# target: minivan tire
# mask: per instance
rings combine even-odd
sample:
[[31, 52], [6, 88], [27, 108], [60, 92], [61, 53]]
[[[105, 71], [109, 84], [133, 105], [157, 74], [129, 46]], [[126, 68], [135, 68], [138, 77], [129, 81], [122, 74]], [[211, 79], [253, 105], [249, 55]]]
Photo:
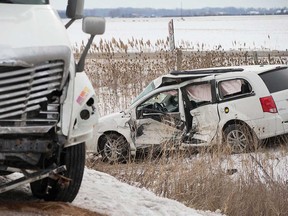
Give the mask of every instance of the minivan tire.
[[130, 160], [130, 146], [126, 139], [122, 135], [114, 133], [108, 133], [101, 137], [100, 141], [99, 150], [101, 154], [102, 158], [103, 161], [111, 164], [118, 163], [124, 163]]
[[228, 146], [231, 151], [231, 153], [237, 154], [242, 153], [253, 151], [258, 147], [259, 143], [259, 141], [255, 134], [251, 131], [249, 127], [243, 124], [230, 124], [225, 128], [224, 133], [224, 143]]

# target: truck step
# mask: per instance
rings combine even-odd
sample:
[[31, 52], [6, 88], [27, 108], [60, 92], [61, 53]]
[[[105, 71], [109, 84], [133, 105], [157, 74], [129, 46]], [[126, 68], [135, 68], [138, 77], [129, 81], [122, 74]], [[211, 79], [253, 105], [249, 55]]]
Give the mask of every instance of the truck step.
[[65, 165], [55, 168], [56, 167], [44, 170], [38, 171], [31, 173], [27, 174], [27, 172], [25, 172], [26, 176], [13, 180], [4, 184], [0, 186], [0, 193], [3, 193], [8, 191], [25, 184], [33, 182], [39, 180], [49, 177], [54, 179], [56, 178], [54, 177], [59, 178], [57, 174], [61, 172], [66, 171], [66, 166]]

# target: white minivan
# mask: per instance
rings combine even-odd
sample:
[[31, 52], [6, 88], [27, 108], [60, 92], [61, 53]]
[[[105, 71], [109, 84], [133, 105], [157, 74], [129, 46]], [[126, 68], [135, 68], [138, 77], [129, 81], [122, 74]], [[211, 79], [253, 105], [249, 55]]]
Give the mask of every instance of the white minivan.
[[162, 146], [166, 143], [172, 143], [176, 147], [206, 146], [225, 143], [231, 148], [232, 152], [239, 153], [244, 152], [252, 147], [253, 143], [288, 132], [288, 65], [255, 65], [247, 66], [209, 68], [187, 71], [174, 71], [167, 75], [162, 76], [152, 81], [132, 103], [127, 110], [105, 116], [99, 119], [97, 129], [95, 150], [100, 153], [105, 161], [112, 162], [127, 160], [131, 156], [135, 156], [137, 150], [157, 145]]

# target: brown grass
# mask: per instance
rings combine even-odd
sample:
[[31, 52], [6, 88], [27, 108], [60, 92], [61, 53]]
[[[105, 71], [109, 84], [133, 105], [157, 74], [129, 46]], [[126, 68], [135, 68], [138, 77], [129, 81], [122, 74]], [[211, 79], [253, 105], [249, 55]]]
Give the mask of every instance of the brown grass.
[[185, 152], [176, 152], [168, 154], [164, 154], [160, 157], [147, 157], [143, 160], [137, 160], [133, 163], [108, 165], [98, 161], [89, 160], [88, 164], [91, 168], [108, 173], [127, 183], [141, 188], [144, 187], [160, 196], [166, 197], [177, 200], [190, 207], [198, 209], [215, 211], [219, 208], [222, 213], [235, 216], [240, 215], [288, 215], [288, 188], [285, 179], [288, 175], [283, 173], [284, 178], [279, 178], [274, 172], [275, 166], [268, 162], [277, 159], [276, 157], [285, 157], [287, 150], [285, 147], [278, 156], [271, 152], [266, 150], [252, 154], [234, 155], [226, 155], [227, 150], [212, 152], [206, 150], [196, 154], [192, 154]]
[[[131, 102], [143, 89], [147, 84], [160, 75], [166, 74], [174, 70], [185, 70], [209, 67], [259, 64], [273, 64], [288, 63], [287, 52], [261, 52], [257, 53], [252, 51], [223, 51], [220, 46], [211, 51], [203, 51], [203, 45], [199, 44], [195, 47], [191, 47], [183, 42], [182, 49], [178, 49], [172, 52], [168, 50], [169, 39], [163, 40], [158, 40], [154, 45], [150, 41], [138, 40], [133, 38], [126, 44], [120, 40], [105, 41], [101, 40], [99, 44], [93, 44], [92, 48], [88, 57], [85, 70], [93, 84], [99, 99], [100, 114], [103, 115], [116, 111], [124, 110]], [[75, 49], [75, 56], [79, 58], [79, 54], [83, 49], [83, 45], [79, 48]]]

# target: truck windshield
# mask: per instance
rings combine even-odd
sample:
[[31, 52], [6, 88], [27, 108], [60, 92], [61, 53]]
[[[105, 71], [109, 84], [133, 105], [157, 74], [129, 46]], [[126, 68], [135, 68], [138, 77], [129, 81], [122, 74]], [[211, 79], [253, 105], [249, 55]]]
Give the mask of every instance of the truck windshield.
[[0, 3], [20, 4], [49, 4], [49, 0], [0, 0]]

